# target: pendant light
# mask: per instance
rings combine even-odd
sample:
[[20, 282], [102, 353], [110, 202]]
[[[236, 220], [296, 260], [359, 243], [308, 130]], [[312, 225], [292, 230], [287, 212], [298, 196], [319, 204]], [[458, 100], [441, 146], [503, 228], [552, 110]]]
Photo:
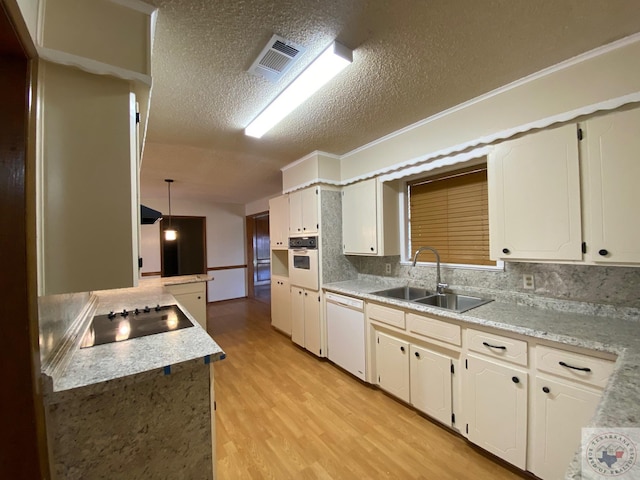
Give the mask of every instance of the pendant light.
[[168, 193], [169, 215], [169, 228], [164, 230], [164, 236], [166, 241], [175, 241], [177, 238], [177, 231], [172, 228], [171, 205], [171, 184], [175, 181], [172, 179], [165, 179], [165, 182], [167, 182], [168, 188]]

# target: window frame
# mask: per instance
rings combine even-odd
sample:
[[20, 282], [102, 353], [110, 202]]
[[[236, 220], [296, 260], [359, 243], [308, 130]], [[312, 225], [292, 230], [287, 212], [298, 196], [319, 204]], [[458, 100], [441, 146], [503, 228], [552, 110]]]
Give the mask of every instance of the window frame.
[[[401, 254], [400, 265], [411, 266], [413, 263], [413, 252], [410, 251], [409, 238], [410, 225], [409, 224], [409, 206], [408, 189], [410, 184], [420, 179], [426, 179], [439, 176], [443, 174], [488, 163], [486, 157], [476, 158], [471, 161], [457, 163], [452, 165], [432, 170], [425, 175], [425, 172], [408, 177], [402, 178], [402, 187], [399, 194], [399, 213]], [[489, 265], [462, 264], [452, 263], [441, 263], [441, 267], [456, 269], [488, 271], [504, 271], [505, 263], [501, 260], [497, 260], [495, 266]], [[434, 261], [417, 261], [416, 266], [436, 266], [435, 258]]]

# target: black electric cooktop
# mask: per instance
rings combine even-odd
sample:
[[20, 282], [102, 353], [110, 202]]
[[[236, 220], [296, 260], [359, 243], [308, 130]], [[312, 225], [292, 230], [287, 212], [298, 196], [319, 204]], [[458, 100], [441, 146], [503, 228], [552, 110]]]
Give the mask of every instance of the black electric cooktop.
[[187, 328], [194, 326], [176, 304], [163, 306], [137, 308], [130, 311], [112, 312], [108, 314], [95, 316], [92, 321], [81, 343], [80, 348], [86, 348], [98, 345], [128, 340], [134, 338]]

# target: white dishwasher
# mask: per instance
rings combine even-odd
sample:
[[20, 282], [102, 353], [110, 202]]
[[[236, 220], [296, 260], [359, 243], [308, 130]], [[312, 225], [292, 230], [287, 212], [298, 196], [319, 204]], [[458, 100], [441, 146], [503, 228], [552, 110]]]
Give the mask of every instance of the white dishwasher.
[[365, 320], [362, 300], [327, 292], [325, 296], [326, 306], [328, 359], [360, 379], [365, 380]]

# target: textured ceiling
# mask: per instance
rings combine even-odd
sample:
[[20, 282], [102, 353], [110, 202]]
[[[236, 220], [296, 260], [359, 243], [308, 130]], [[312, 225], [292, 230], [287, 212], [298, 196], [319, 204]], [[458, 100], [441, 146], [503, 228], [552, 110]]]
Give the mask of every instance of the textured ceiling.
[[[141, 180], [142, 197], [161, 195], [167, 190], [163, 178], [175, 178], [172, 194], [221, 202], [247, 203], [281, 191], [281, 167], [317, 149], [340, 155], [396, 130], [568, 58], [640, 31], [640, 1], [636, 0], [288, 0], [259, 1], [235, 0], [151, 0], [159, 8], [152, 63], [154, 84]], [[334, 39], [354, 50], [353, 64], [259, 140], [244, 136], [243, 128]], [[247, 73], [248, 69], [273, 33], [309, 48], [302, 59], [276, 84]]]

